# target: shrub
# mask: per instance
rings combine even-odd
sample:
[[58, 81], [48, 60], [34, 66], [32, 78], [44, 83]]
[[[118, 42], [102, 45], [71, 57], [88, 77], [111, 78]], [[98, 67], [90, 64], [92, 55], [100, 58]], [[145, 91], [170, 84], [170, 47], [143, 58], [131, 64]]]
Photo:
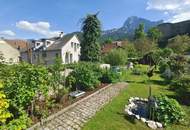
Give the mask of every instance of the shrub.
[[174, 73], [169, 69], [171, 68], [169, 68], [165, 69], [165, 70], [161, 75], [161, 77], [165, 79], [165, 81], [171, 81], [174, 76]]
[[31, 102], [37, 94], [37, 93], [42, 92], [42, 94], [46, 95], [48, 90], [48, 82], [49, 80], [48, 75], [49, 77], [47, 69], [44, 67], [27, 64], [23, 63], [25, 64], [14, 65], [9, 74], [4, 80], [4, 85], [5, 85], [4, 89], [6, 94], [9, 99], [11, 99], [11, 104], [19, 109], [22, 108], [26, 109], [31, 103]]
[[1, 90], [3, 87], [2, 83], [0, 81], [0, 125], [6, 122], [7, 118], [9, 118], [13, 115], [9, 112], [8, 113], [8, 109], [9, 105], [8, 100], [7, 100], [5, 95], [3, 91]]
[[165, 59], [161, 61], [159, 65], [160, 65], [159, 69], [161, 74], [165, 73], [166, 70], [170, 69], [173, 74], [173, 77], [171, 78], [175, 78], [177, 79], [184, 75], [184, 73], [186, 73], [187, 60], [184, 56], [180, 55], [173, 55], [168, 58], [165, 58]]
[[190, 41], [190, 37], [187, 35], [178, 35], [168, 40], [168, 44], [167, 47], [172, 49], [175, 53], [179, 53], [183, 54], [184, 52], [188, 51], [188, 50], [190, 46], [189, 45]]
[[96, 65], [92, 65], [91, 63], [81, 63], [83, 64], [78, 64], [74, 70], [66, 79], [67, 80], [65, 81], [71, 85], [75, 88], [76, 86], [78, 89], [85, 90], [91, 90], [95, 88], [100, 82], [98, 79], [101, 77], [100, 69], [97, 68], [100, 68]]
[[181, 107], [178, 102], [174, 99], [169, 99], [168, 97], [161, 95], [156, 97], [156, 101], [158, 106], [156, 109], [156, 111], [155, 115], [158, 121], [163, 123], [164, 125], [165, 126], [171, 123], [178, 123], [184, 120], [184, 115], [185, 115]]
[[60, 58], [56, 58], [55, 60], [55, 64], [49, 67], [49, 71], [51, 75], [50, 78], [51, 79], [50, 82], [52, 89], [53, 87], [55, 97], [57, 97], [59, 92], [61, 88], [62, 86], [63, 88], [63, 83], [65, 82], [65, 78], [61, 73], [61, 71], [65, 70], [64, 69], [64, 65], [63, 67], [62, 62]]
[[20, 130], [27, 129], [28, 125], [32, 122], [31, 121], [28, 117], [28, 115], [24, 112], [18, 117], [20, 118], [16, 118], [15, 120], [15, 118], [8, 123], [8, 124], [1, 126], [0, 127], [1, 130]]
[[100, 64], [92, 62], [81, 62], [77, 63], [67, 64], [65, 68], [67, 68], [74, 69], [74, 70], [80, 66], [83, 66], [87, 68], [93, 70], [91, 71], [95, 72], [96, 75], [100, 77], [101, 77], [102, 71], [101, 67], [100, 69]]
[[49, 81], [49, 76], [48, 72], [46, 68], [42, 66], [37, 66], [24, 63], [21, 64], [9, 65], [7, 72], [3, 74], [3, 78], [2, 78], [4, 85], [4, 91], [7, 97], [10, 101], [9, 103], [10, 105], [8, 109], [13, 114], [13, 118], [11, 118], [7, 121], [5, 125], [5, 129], [9, 130], [17, 130], [26, 129], [27, 126], [29, 122], [28, 119], [29, 119], [27, 113], [32, 113], [36, 110], [31, 107], [32, 106], [36, 104], [31, 105], [33, 104], [32, 103], [39, 98], [40, 94], [42, 94], [41, 96], [45, 97], [47, 96]]
[[166, 60], [161, 60], [161, 62], [159, 64], [159, 70], [161, 74], [165, 72], [166, 69], [170, 68]]
[[176, 80], [174, 80], [171, 86], [175, 91], [177, 95], [181, 100], [182, 98], [183, 103], [185, 103], [189, 104], [190, 94], [190, 77], [188, 76], [184, 76]]
[[132, 74], [137, 75], [142, 75], [143, 73], [139, 70], [141, 69], [135, 68], [132, 70]]
[[114, 50], [113, 50], [107, 54], [104, 58], [105, 63], [109, 64], [113, 66], [124, 65], [126, 63], [127, 59], [127, 55], [125, 51], [121, 49], [116, 49]]
[[100, 79], [102, 83], [110, 83], [117, 82], [120, 78], [120, 74], [112, 71], [110, 70], [104, 70], [101, 78]]
[[144, 70], [141, 65], [136, 65], [134, 69], [132, 70], [132, 74], [137, 75], [143, 75], [144, 74]]

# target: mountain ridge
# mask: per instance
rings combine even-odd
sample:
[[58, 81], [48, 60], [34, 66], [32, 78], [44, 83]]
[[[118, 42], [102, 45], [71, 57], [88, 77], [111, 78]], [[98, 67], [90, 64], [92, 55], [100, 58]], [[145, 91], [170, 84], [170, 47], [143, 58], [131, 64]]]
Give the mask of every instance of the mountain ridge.
[[132, 37], [133, 39], [135, 29], [139, 26], [139, 24], [143, 23], [145, 28], [145, 32], [146, 32], [151, 28], [163, 23], [163, 20], [156, 21], [152, 21], [144, 18], [142, 18], [135, 16], [130, 16], [132, 17], [128, 17], [125, 21], [122, 27], [118, 28], [116, 28], [109, 30], [103, 31], [102, 36], [102, 40], [104, 40], [110, 38], [114, 40], [118, 40], [119, 38], [119, 40], [127, 38], [131, 39]]

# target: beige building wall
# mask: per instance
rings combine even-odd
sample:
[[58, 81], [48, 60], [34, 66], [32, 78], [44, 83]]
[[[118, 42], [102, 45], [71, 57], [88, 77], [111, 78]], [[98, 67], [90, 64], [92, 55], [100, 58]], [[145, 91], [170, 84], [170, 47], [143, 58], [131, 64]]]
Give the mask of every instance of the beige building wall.
[[18, 63], [19, 62], [20, 52], [16, 49], [11, 46], [3, 40], [0, 40], [0, 54], [2, 54], [5, 59], [3, 60], [7, 63], [11, 63], [10, 62], [14, 63]]
[[[42, 64], [49, 65], [54, 64], [56, 57], [61, 56], [61, 50], [55, 50], [51, 51], [35, 51], [37, 52], [33, 51], [32, 54], [32, 64]], [[22, 61], [27, 62], [28, 62], [28, 56], [27, 52], [23, 52], [21, 53]]]

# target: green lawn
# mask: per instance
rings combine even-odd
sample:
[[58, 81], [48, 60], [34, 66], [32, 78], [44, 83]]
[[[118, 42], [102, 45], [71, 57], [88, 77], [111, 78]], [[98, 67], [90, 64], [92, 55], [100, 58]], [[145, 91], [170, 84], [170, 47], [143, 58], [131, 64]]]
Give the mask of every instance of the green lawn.
[[[130, 118], [125, 115], [124, 112], [125, 105], [128, 103], [128, 100], [131, 96], [146, 97], [148, 96], [148, 86], [147, 79], [146, 75], [136, 76], [138, 75], [132, 75], [131, 72], [127, 72], [125, 78], [129, 83], [128, 87], [123, 91], [121, 93], [118, 97], [114, 98], [112, 102], [111, 102], [107, 105], [100, 111], [84, 126], [83, 130], [149, 130], [149, 128], [143, 123], [135, 119]], [[173, 92], [168, 90], [168, 86], [167, 85], [163, 85], [163, 80], [158, 76], [160, 75], [154, 75], [152, 78], [152, 84], [151, 82], [152, 87], [152, 91], [153, 95], [163, 94], [171, 96], [173, 96], [176, 94]], [[166, 130], [190, 130], [190, 127], [181, 125], [173, 125], [167, 127]], [[183, 106], [184, 109], [187, 115], [190, 116], [190, 106]], [[186, 121], [190, 121], [190, 117], [186, 117]], [[143, 69], [146, 70], [146, 68]]]

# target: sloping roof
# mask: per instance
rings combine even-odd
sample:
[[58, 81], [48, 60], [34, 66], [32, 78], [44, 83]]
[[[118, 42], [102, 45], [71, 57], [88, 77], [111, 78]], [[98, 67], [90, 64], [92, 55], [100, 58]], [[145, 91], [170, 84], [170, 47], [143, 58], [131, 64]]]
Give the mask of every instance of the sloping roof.
[[48, 47], [47, 50], [47, 51], [50, 50], [60, 50], [71, 38], [75, 35], [66, 35], [64, 36], [58, 40], [56, 41], [55, 42], [55, 43]]
[[14, 48], [20, 50], [28, 48], [27, 47], [28, 42], [24, 40], [11, 40], [5, 39], [4, 41], [10, 45]]

